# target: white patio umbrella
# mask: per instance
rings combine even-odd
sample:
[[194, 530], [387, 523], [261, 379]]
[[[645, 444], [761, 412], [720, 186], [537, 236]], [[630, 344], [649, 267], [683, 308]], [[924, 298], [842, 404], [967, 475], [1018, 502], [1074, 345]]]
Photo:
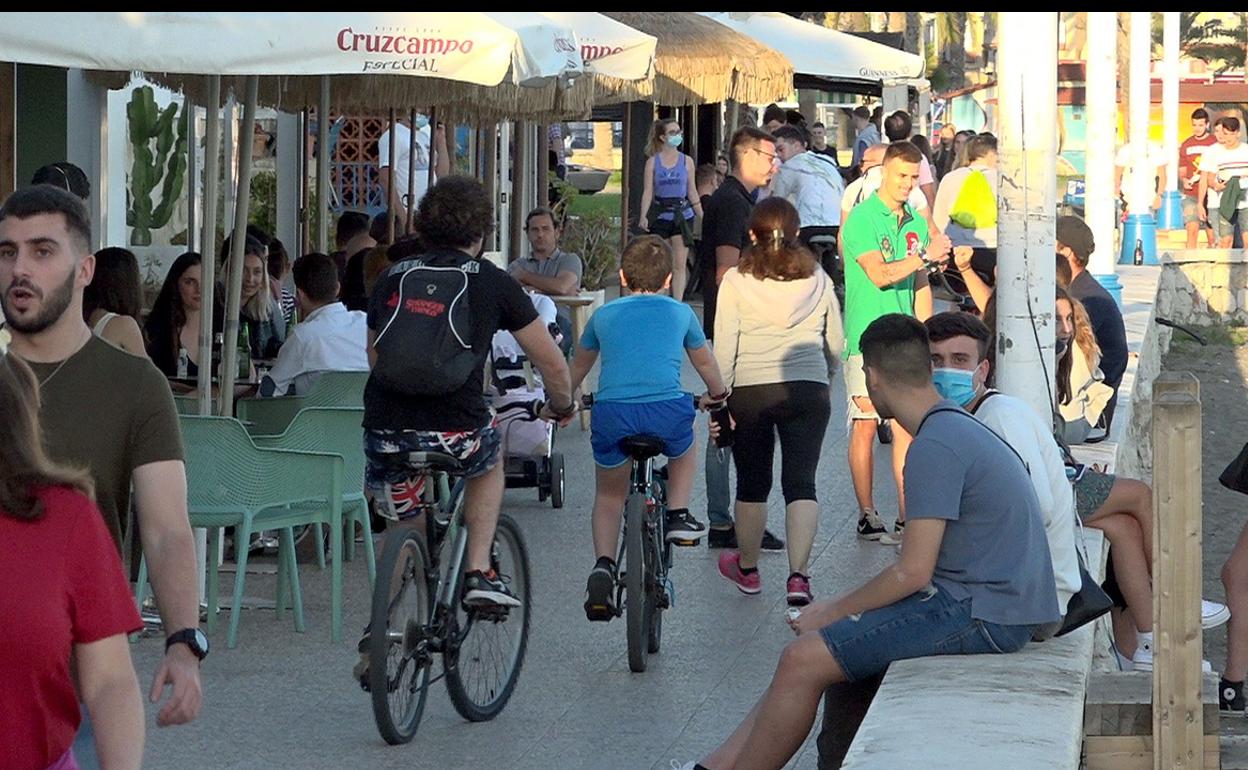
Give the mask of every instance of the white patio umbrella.
[[543, 13], [574, 30], [586, 73], [593, 76], [596, 103], [610, 102], [623, 87], [629, 89], [630, 99], [637, 91], [653, 84], [657, 38], [602, 14], [591, 12], [554, 11]]
[[[499, 111], [518, 109], [524, 98], [508, 85], [544, 85], [581, 73], [582, 61], [574, 32], [551, 17], [521, 12], [345, 13], [205, 13], [94, 12], [78, 13], [23, 12], [6, 14], [0, 29], [0, 48], [8, 61], [130, 74], [143, 71], [157, 81], [199, 97], [209, 107], [208, 172], [214, 169], [219, 140], [215, 110], [220, 105], [222, 77], [245, 77], [244, 125], [253, 124], [261, 77], [280, 95], [303, 96], [302, 105], [318, 97], [326, 115], [329, 98], [328, 78], [343, 79], [347, 104], [444, 104], [459, 98], [480, 106], [489, 98], [500, 97]], [[220, 413], [232, 413], [240, 293], [252, 144], [245, 141], [240, 148], [240, 177], [228, 281]], [[203, 314], [200, 351], [212, 350], [211, 310]], [[201, 411], [207, 411], [211, 366], [200, 366]], [[206, 207], [203, 244], [215, 241], [215, 207]], [[205, 281], [203, 303], [211, 309], [213, 281]], [[322, 202], [327, 198], [327, 178], [319, 179]], [[205, 188], [215, 192], [215, 178]]]
[[773, 12], [701, 12], [705, 16], [784, 54], [793, 64], [795, 73], [842, 81], [892, 84], [923, 77], [925, 63], [921, 57], [879, 43], [800, 20], [785, 13]]

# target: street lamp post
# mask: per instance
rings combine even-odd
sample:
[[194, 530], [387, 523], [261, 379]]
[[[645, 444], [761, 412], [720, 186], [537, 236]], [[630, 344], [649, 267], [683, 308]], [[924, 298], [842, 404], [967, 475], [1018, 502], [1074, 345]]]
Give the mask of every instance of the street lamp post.
[[1116, 274], [1116, 212], [1113, 180], [1118, 102], [1117, 95], [1117, 12], [1089, 12], [1087, 20], [1086, 123], [1085, 184], [1085, 220], [1094, 235], [1095, 249], [1091, 256], [1088, 269], [1121, 306], [1122, 287]]
[[1148, 149], [1148, 138], [1150, 118], [1150, 81], [1151, 45], [1150, 12], [1131, 12], [1130, 45], [1129, 141], [1132, 182], [1126, 193], [1128, 215], [1123, 228], [1123, 234], [1118, 264], [1156, 264], [1156, 222], [1151, 207], [1154, 196], [1156, 169], [1151, 166]]
[[1182, 195], [1178, 188], [1179, 56], [1179, 12], [1163, 12], [1163, 78], [1162, 93], [1164, 124], [1164, 143], [1167, 161], [1166, 187], [1162, 194], [1162, 204], [1159, 214], [1158, 229], [1177, 230], [1184, 228], [1182, 209]]

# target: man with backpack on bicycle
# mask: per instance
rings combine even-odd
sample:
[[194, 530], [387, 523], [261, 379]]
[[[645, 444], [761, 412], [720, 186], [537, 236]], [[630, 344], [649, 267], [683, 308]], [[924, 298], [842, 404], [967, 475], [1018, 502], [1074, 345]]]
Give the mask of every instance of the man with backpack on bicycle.
[[666, 295], [671, 283], [671, 252], [664, 239], [650, 235], [633, 239], [621, 255], [620, 282], [629, 295], [608, 303], [592, 316], [578, 344], [572, 367], [572, 383], [578, 386], [601, 355], [602, 365], [596, 397], [591, 443], [596, 467], [596, 489], [592, 520], [594, 548], [598, 559], [587, 581], [586, 615], [590, 621], [607, 621], [614, 617], [613, 595], [617, 577], [615, 556], [630, 476], [630, 459], [620, 447], [621, 440], [634, 435], [651, 435], [663, 440], [668, 474], [665, 538], [669, 542], [697, 542], [707, 529], [687, 511], [697, 457], [693, 447], [694, 402], [681, 388], [681, 358], [687, 355], [709, 390], [702, 403], [727, 401], [728, 392], [696, 315], [688, 306]]
[[365, 482], [381, 514], [394, 520], [421, 515], [422, 474], [409, 460], [410, 453], [436, 452], [457, 458], [465, 481], [464, 515], [468, 531], [463, 602], [473, 606], [519, 606], [520, 601], [491, 566], [491, 553], [505, 482], [494, 415], [483, 395], [484, 367], [495, 332], [509, 330], [542, 376], [548, 400], [540, 417], [565, 424], [575, 412], [566, 361], [518, 282], [490, 263], [476, 259], [494, 217], [490, 198], [478, 180], [453, 175], [437, 182], [420, 201], [414, 224], [426, 249], [420, 255], [399, 261], [384, 274], [373, 290], [368, 309], [368, 353], [372, 372], [364, 392], [364, 439], [367, 462]]

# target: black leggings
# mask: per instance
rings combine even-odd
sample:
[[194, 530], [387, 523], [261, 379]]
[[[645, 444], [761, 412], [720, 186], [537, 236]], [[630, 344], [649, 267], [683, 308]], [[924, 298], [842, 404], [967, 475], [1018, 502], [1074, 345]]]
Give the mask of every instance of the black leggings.
[[823, 439], [831, 411], [828, 385], [809, 380], [738, 387], [732, 393], [728, 402], [730, 412], [736, 421], [732, 454], [737, 474], [737, 501], [749, 503], [766, 503], [772, 486], [775, 437], [778, 432], [782, 456], [781, 483], [786, 504], [801, 500], [816, 500], [815, 478]]

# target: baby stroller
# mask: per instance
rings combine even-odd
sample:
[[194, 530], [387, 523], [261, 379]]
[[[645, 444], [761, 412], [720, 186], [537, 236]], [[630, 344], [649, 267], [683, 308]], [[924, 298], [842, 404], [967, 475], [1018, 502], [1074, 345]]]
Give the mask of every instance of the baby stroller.
[[[525, 419], [522, 412], [511, 410], [498, 419], [498, 430], [502, 439], [502, 453], [507, 488], [537, 488], [539, 502], [550, 500], [553, 508], [560, 509], [564, 503], [565, 479], [563, 454], [554, 451], [555, 426], [549, 422]], [[529, 401], [546, 398], [540, 375], [535, 372], [512, 335], [507, 332], [500, 332], [494, 336], [491, 353], [491, 375], [488, 393], [495, 408], [518, 401]], [[534, 305], [557, 341], [559, 336], [554, 303], [545, 295], [531, 294]]]

